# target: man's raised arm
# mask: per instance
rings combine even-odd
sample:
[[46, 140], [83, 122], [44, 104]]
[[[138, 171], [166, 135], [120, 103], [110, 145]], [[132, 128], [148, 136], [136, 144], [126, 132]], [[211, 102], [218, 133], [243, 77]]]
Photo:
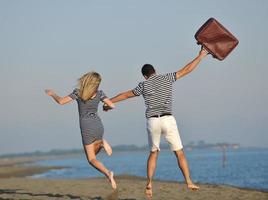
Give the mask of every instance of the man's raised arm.
[[[129, 98], [135, 97], [137, 95], [133, 95], [135, 94], [131, 91], [133, 90], [131, 90], [121, 93], [114, 97], [109, 100], [113, 103], [114, 103], [125, 100]], [[106, 111], [110, 110], [111, 108], [105, 104], [103, 106], [103, 110]]]
[[203, 49], [200, 50], [202, 51], [200, 51], [198, 56], [193, 60], [181, 69], [176, 72], [176, 79], [178, 79], [186, 75], [195, 69], [196, 67], [200, 62], [208, 53]]
[[129, 98], [135, 97], [137, 95], [133, 95], [135, 94], [131, 91], [133, 90], [131, 90], [121, 93], [114, 97], [110, 99], [113, 103], [114, 103], [125, 100]]

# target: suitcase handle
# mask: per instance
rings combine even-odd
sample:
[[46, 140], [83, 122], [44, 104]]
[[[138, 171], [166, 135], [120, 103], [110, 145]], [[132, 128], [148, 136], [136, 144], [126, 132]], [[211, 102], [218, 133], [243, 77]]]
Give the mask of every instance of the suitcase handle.
[[198, 45], [201, 45], [201, 49], [203, 49], [207, 52], [208, 56], [209, 54], [212, 55], [213, 58], [218, 58], [216, 56], [209, 51], [206, 47], [201, 44], [202, 43], [197, 42]]
[[201, 49], [202, 50], [204, 50], [207, 54], [211, 54], [202, 44]]
[[[201, 50], [204, 49], [207, 54], [211, 54], [212, 56], [214, 55], [210, 53], [210, 52], [205, 46], [201, 45]], [[198, 46], [199, 45], [201, 44], [197, 42]]]

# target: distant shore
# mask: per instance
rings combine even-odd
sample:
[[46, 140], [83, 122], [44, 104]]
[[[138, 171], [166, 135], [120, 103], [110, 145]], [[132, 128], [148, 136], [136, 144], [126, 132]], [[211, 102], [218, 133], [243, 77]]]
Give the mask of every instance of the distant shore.
[[[45, 152], [41, 151], [29, 152], [14, 154], [8, 154], [0, 155], [0, 159], [3, 158], [10, 158], [15, 157], [13, 158], [24, 157], [34, 157], [55, 156], [85, 153], [84, 152], [84, 151], [81, 147], [81, 149], [73, 149], [65, 150], [55, 149], [48, 151]], [[219, 143], [211, 144], [203, 142], [199, 142], [198, 144], [192, 143], [191, 143], [184, 145], [184, 149], [187, 150], [191, 151], [197, 149], [205, 149], [218, 150], [222, 150], [223, 148], [228, 149], [233, 149], [235, 150], [241, 148], [239, 144]], [[149, 146], [145, 145], [141, 146], [133, 145], [116, 145], [112, 147], [114, 152], [119, 151], [147, 151]], [[167, 144], [161, 144], [160, 148], [163, 150], [169, 150], [169, 145]]]
[[41, 160], [51, 159], [53, 157], [49, 156], [43, 156], [39, 157], [33, 156], [29, 156], [31, 157], [20, 157], [4, 158], [0, 158], [0, 178], [4, 178], [21, 177], [25, 177], [43, 173], [50, 170], [57, 169], [62, 169], [66, 167], [58, 166], [43, 166], [29, 165], [32, 163]]
[[[51, 157], [44, 156], [38, 157], [30, 156], [32, 157], [26, 157], [0, 158], [0, 200], [13, 199], [11, 200], [24, 199], [68, 199], [113, 200], [133, 200], [146, 199], [144, 192], [144, 188], [146, 180], [143, 178], [132, 176], [115, 176], [118, 183], [118, 191], [113, 191], [105, 178], [75, 179], [62, 180], [30, 178], [28, 177], [35, 174], [39, 174], [49, 170], [64, 168], [59, 166], [51, 167], [46, 167], [33, 165], [32, 163], [39, 160], [51, 159]], [[227, 200], [233, 199], [254, 200], [264, 200], [268, 199], [268, 192], [264, 192], [255, 190], [238, 188], [229, 186], [206, 184], [200, 184], [201, 190], [196, 192], [189, 191], [184, 184], [170, 181], [154, 181], [154, 195], [153, 199], [159, 200], [186, 199], [220, 199]]]

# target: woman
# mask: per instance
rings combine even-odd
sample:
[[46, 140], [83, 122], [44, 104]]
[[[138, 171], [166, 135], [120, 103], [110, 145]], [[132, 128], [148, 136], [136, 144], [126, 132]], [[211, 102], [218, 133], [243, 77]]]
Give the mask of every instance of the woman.
[[98, 90], [101, 81], [101, 77], [98, 73], [94, 72], [90, 72], [83, 75], [78, 81], [78, 88], [73, 91], [70, 95], [63, 97], [58, 96], [54, 91], [49, 89], [45, 90], [46, 94], [52, 97], [55, 101], [61, 105], [67, 104], [73, 100], [76, 100], [78, 104], [80, 126], [83, 144], [86, 156], [89, 163], [95, 168], [106, 176], [110, 182], [113, 189], [116, 189], [116, 183], [113, 177], [113, 172], [108, 170], [101, 162], [97, 160], [96, 156], [102, 147], [108, 155], [112, 155], [112, 150], [110, 146], [103, 138], [104, 129], [102, 122], [97, 113], [98, 109], [99, 102], [101, 101], [108, 105], [110, 108], [114, 108], [114, 104], [110, 100], [104, 93], [102, 90]]

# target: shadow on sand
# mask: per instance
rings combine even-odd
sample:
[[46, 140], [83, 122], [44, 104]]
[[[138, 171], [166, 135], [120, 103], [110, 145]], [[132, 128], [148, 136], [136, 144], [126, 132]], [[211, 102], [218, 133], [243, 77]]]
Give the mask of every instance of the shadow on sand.
[[[43, 197], [60, 198], [66, 198], [78, 200], [82, 200], [86, 197], [75, 196], [77, 195], [65, 194], [61, 194], [45, 193], [41, 193], [37, 194], [29, 192], [24, 192], [20, 189], [0, 189], [0, 195], [3, 194], [9, 194], [24, 195], [28, 195], [32, 197]], [[91, 200], [135, 200], [137, 199], [131, 198], [124, 199], [118, 198], [119, 194], [117, 190], [104, 197], [104, 198], [100, 196], [93, 197], [89, 197], [86, 199]], [[4, 198], [0, 197], [0, 200], [14, 200], [18, 198]]]

